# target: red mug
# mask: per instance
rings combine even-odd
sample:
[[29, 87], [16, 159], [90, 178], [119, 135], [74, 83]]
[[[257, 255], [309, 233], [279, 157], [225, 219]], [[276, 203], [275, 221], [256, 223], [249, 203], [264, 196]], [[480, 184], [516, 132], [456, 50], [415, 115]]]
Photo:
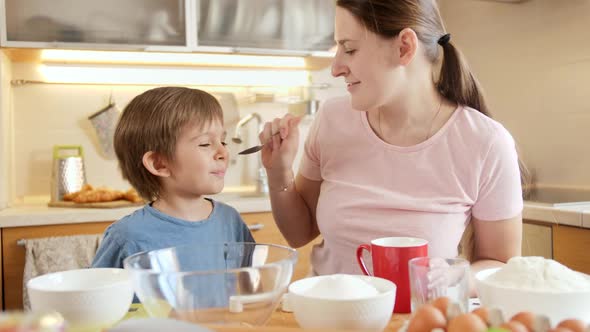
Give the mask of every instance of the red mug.
[[411, 300], [409, 276], [409, 268], [408, 261], [413, 258], [428, 256], [428, 241], [420, 238], [402, 237], [386, 237], [372, 240], [370, 244], [361, 244], [357, 249], [356, 254], [357, 260], [362, 271], [366, 275], [371, 275], [368, 270], [363, 260], [362, 256], [363, 250], [370, 251], [372, 260], [374, 276], [383, 278], [391, 281], [396, 284], [397, 288], [394, 309], [395, 313], [411, 313]]

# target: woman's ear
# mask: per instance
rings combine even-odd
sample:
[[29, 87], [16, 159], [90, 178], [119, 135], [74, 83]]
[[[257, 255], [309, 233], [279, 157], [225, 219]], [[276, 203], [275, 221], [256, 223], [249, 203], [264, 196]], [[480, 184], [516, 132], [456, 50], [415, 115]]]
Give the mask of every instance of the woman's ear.
[[156, 176], [163, 177], [168, 177], [171, 175], [170, 170], [168, 167], [168, 163], [165, 157], [160, 154], [153, 151], [148, 151], [143, 155], [142, 162], [145, 168], [152, 174]]
[[405, 28], [400, 32], [398, 36], [399, 42], [399, 47], [400, 65], [407, 65], [411, 63], [417, 51], [418, 45], [418, 39], [417, 35], [414, 30], [409, 28]]

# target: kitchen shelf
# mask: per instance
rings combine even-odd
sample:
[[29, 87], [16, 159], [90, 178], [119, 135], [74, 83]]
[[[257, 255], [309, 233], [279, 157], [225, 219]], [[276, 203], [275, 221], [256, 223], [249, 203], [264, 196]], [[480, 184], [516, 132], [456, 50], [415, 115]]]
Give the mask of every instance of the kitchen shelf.
[[[12, 62], [20, 63], [24, 62], [29, 63], [39, 64], [43, 63], [41, 56], [42, 49], [24, 48], [1, 48], [2, 50]], [[331, 65], [332, 57], [318, 56], [304, 56], [304, 66], [300, 68], [286, 68], [279, 66], [262, 66], [259, 68], [265, 68], [309, 70], [312, 71], [325, 69]], [[135, 61], [123, 62], [125, 63], [117, 62], [116, 65], [136, 65], [161, 66], [165, 64], [156, 62], [144, 63]], [[68, 63], [87, 64], [114, 64], [107, 61], [88, 61], [81, 60]], [[231, 64], [223, 66], [223, 68], [252, 68], [252, 65]], [[195, 64], [179, 62], [172, 65], [179, 66], [195, 67]], [[253, 55], [270, 58], [271, 56], [252, 53], [239, 53], [239, 55]], [[211, 52], [181, 52], [184, 54], [211, 54]], [[198, 65], [200, 67], [220, 67], [206, 64]], [[220, 57], [229, 53], [219, 53]], [[169, 62], [164, 65], [171, 65]], [[231, 53], [235, 55], [237, 53]]]

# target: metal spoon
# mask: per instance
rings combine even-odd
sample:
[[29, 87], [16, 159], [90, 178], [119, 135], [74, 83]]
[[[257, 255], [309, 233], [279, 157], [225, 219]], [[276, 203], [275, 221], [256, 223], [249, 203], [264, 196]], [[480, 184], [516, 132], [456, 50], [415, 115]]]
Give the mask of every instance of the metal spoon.
[[[238, 153], [240, 155], [246, 155], [250, 154], [255, 153], [261, 150], [268, 141], [266, 143], [248, 148]], [[277, 132], [273, 134], [271, 135], [274, 136], [280, 133], [281, 132]], [[269, 140], [270, 142], [270, 139]]]

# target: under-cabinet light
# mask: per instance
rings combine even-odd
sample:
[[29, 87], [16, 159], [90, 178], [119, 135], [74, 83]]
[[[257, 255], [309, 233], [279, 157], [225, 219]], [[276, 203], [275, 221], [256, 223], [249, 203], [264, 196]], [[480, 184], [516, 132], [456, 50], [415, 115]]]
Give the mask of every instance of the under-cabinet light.
[[112, 64], [169, 65], [187, 65], [202, 66], [233, 67], [258, 67], [273, 68], [296, 69], [305, 69], [305, 59], [302, 57], [250, 55], [199, 53], [180, 53], [146, 52], [110, 51], [59, 50], [43, 50], [41, 53], [41, 61], [45, 63], [52, 62], [79, 63]]
[[44, 82], [51, 83], [105, 84], [150, 85], [182, 85], [227, 86], [266, 86], [289, 87], [304, 86], [309, 84], [309, 72], [304, 70], [286, 70], [282, 71], [267, 69], [245, 69], [241, 68], [229, 69], [211, 69], [179, 67], [127, 66], [72, 65], [52, 64], [45, 64], [38, 67], [40, 73]]

